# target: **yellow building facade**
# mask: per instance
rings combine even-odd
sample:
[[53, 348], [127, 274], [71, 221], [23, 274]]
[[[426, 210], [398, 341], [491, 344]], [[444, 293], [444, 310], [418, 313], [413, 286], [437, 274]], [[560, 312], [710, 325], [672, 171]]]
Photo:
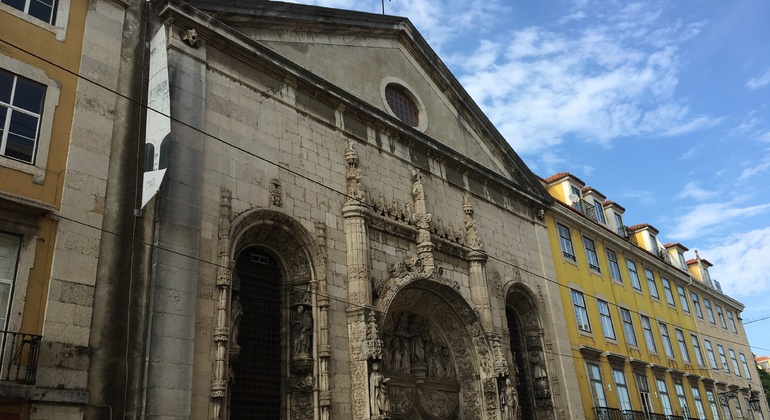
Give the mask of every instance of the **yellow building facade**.
[[[0, 418], [29, 418], [31, 405], [35, 399], [45, 399], [43, 390], [34, 385], [46, 371], [37, 371], [38, 358], [49, 356], [42, 341], [46, 313], [49, 309], [50, 280], [56, 242], [65, 169], [67, 164], [82, 48], [88, 2], [64, 0], [54, 1], [27, 0], [0, 4]], [[48, 396], [51, 403], [60, 398]]]
[[752, 355], [740, 319], [743, 304], [726, 295], [708, 276], [709, 262], [700, 258], [685, 259], [686, 246], [679, 244], [662, 244], [658, 238], [658, 230], [647, 224], [628, 226], [624, 220], [624, 208], [571, 174], [560, 173], [542, 181], [556, 203], [546, 217], [557, 278], [560, 288], [585, 415], [589, 419], [659, 419], [684, 418], [707, 419], [767, 419], [767, 406], [757, 396], [761, 386], [755, 366], [747, 362]]

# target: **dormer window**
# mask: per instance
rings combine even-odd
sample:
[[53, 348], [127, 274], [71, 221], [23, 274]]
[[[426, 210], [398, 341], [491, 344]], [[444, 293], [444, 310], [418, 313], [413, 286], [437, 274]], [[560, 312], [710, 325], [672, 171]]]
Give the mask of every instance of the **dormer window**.
[[601, 202], [597, 200], [594, 200], [594, 206], [596, 213], [597, 221], [603, 224], [606, 224], [606, 219], [604, 213], [603, 207]]
[[678, 256], [681, 268], [686, 271], [688, 270], [685, 258], [683, 254], [683, 253], [678, 251]]
[[582, 194], [581, 190], [573, 185], [571, 185], [571, 194], [570, 199], [574, 208], [581, 212], [585, 212], [582, 204]]
[[626, 232], [625, 227], [623, 223], [622, 217], [619, 213], [614, 213], [615, 221], [617, 229], [617, 231], [619, 235], [624, 237], [626, 236]]

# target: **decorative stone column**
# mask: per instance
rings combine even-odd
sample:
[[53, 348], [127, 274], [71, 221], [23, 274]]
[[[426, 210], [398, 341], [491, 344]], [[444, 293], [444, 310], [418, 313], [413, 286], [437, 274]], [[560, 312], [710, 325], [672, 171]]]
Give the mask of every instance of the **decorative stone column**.
[[483, 248], [483, 244], [479, 237], [475, 221], [473, 217], [474, 210], [467, 194], [463, 194], [463, 210], [465, 214], [464, 222], [466, 233], [466, 246], [471, 249], [468, 252], [467, 257], [470, 263], [469, 274], [469, 279], [471, 295], [472, 300], [479, 312], [481, 323], [486, 333], [491, 333], [493, 329], [492, 315], [489, 296], [486, 272], [486, 262], [488, 257]]
[[342, 209], [342, 215], [344, 219], [344, 232], [346, 240], [348, 306], [347, 310], [349, 343], [352, 404], [353, 418], [360, 419], [368, 419], [371, 417], [369, 399], [367, 348], [368, 310], [371, 306], [371, 286], [370, 282], [368, 225], [370, 218], [370, 209], [363, 201], [364, 195], [361, 189], [361, 171], [358, 167], [359, 159], [352, 142], [345, 153], [347, 188], [347, 199]]
[[423, 268], [426, 273], [433, 273], [435, 268], [433, 252], [435, 247], [431, 240], [430, 226], [432, 215], [427, 212], [426, 199], [426, 195], [424, 191], [424, 186], [422, 182], [422, 176], [418, 169], [414, 168], [412, 172], [414, 179], [412, 191], [414, 202], [414, 212], [412, 217], [417, 229], [417, 254], [422, 263]]
[[230, 343], [230, 320], [228, 315], [230, 311], [230, 290], [232, 283], [232, 274], [235, 264], [229, 257], [230, 234], [231, 224], [231, 191], [225, 188], [221, 188], [218, 234], [218, 261], [216, 287], [217, 301], [216, 324], [214, 336], [215, 350], [215, 363], [211, 389], [211, 395], [213, 404], [212, 419], [219, 419], [226, 402], [228, 369], [228, 353], [231, 347], [235, 348], [236, 343]]
[[[331, 392], [329, 386], [329, 365], [331, 357], [331, 346], [329, 343], [329, 307], [330, 303], [327, 288], [326, 274], [322, 275], [318, 275], [318, 280], [313, 282], [314, 290], [314, 294], [317, 298], [318, 318], [319, 331], [318, 338], [319, 378], [318, 386], [320, 413], [320, 420], [330, 420], [331, 416]], [[327, 258], [326, 239], [326, 225], [322, 222], [315, 222], [315, 229], [316, 236], [321, 252], [320, 258], [325, 262]], [[323, 269], [327, 269], [324, 262]]]

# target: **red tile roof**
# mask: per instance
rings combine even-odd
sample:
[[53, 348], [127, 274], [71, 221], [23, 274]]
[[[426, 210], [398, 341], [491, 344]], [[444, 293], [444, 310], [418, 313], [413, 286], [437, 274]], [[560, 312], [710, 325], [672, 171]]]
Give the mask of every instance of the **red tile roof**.
[[639, 224], [628, 227], [628, 229], [632, 231], [641, 230], [646, 228], [651, 229], [658, 233], [660, 232], [652, 225], [645, 223], [641, 223], [643, 224]]
[[686, 247], [680, 243], [676, 242], [678, 243], [668, 243], [663, 245], [665, 249], [666, 248], [677, 247], [684, 250], [685, 251], [689, 251], [689, 248]]
[[584, 193], [588, 193], [591, 192], [596, 195], [600, 196], [601, 198], [606, 199], [606, 196], [597, 190], [590, 186], [587, 186], [581, 189]]
[[584, 182], [580, 179], [574, 175], [568, 172], [563, 172], [550, 176], [544, 180], [548, 183], [552, 183], [568, 177], [570, 177], [579, 182], [580, 184], [585, 185], [585, 182]]
[[602, 203], [604, 207], [613, 206], [614, 206], [620, 209], [624, 212], [627, 210], [622, 206], [621, 205], [610, 200], [606, 200]]

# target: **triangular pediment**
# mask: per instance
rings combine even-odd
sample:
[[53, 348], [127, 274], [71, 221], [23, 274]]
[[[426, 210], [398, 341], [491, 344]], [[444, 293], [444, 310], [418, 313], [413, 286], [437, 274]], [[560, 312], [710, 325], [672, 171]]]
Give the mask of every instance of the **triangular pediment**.
[[412, 129], [441, 144], [444, 149], [484, 169], [485, 175], [492, 174], [519, 186], [518, 190], [546, 204], [551, 200], [537, 179], [500, 134], [410, 22], [405, 18], [269, 1], [248, 0], [242, 1], [207, 1], [190, 2], [195, 6], [244, 36], [266, 47], [305, 71], [321, 78], [385, 114], [387, 118], [399, 123], [385, 100], [385, 86], [395, 84], [407, 89], [420, 109], [420, 124]]

